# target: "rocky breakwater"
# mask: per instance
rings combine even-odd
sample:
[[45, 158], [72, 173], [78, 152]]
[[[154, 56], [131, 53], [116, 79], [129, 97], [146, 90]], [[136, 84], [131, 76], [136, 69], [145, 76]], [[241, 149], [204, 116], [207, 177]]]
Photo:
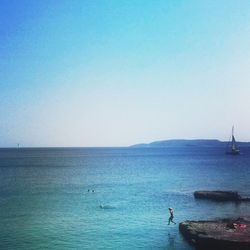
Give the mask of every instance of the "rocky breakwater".
[[207, 199], [217, 201], [234, 201], [238, 202], [243, 201], [250, 201], [250, 198], [242, 198], [239, 194], [238, 192], [230, 191], [195, 191], [194, 193], [194, 197], [197, 199]]
[[215, 250], [219, 249], [228, 250], [250, 250], [250, 218], [239, 218], [237, 219], [224, 219], [209, 221], [185, 221], [179, 224], [179, 229], [182, 234], [186, 240], [200, 250]]

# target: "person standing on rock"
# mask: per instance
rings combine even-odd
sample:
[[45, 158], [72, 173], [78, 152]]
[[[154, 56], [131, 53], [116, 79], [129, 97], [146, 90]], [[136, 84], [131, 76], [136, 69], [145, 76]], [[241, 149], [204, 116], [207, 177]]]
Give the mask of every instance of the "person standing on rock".
[[172, 208], [170, 206], [169, 210], [170, 216], [168, 222], [168, 224], [169, 226], [171, 221], [173, 223], [176, 224], [173, 220], [174, 216], [173, 212], [174, 212]]

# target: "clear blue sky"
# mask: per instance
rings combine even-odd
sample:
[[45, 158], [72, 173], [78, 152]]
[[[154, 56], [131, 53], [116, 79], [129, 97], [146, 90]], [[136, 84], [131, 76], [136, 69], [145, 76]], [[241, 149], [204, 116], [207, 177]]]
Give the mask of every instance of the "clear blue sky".
[[1, 0], [0, 8], [0, 147], [15, 146], [18, 142], [23, 146], [124, 146], [137, 143], [168, 139], [216, 138], [227, 141], [234, 123], [236, 139], [250, 142], [250, 1], [211, 0], [207, 1], [157, 0], [128, 1], [106, 0], [70, 0], [51, 1]]

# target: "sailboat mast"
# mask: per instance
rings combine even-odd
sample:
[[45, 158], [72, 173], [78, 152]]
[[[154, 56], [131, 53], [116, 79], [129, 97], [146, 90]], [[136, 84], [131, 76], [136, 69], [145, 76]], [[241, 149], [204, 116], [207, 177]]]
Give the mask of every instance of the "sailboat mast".
[[234, 135], [234, 124], [232, 127], [231, 142], [229, 140], [230, 150], [226, 153], [235, 155], [239, 154], [240, 151], [239, 150], [236, 144], [236, 141]]
[[234, 134], [234, 126], [232, 126], [232, 150], [235, 150], [236, 148]]

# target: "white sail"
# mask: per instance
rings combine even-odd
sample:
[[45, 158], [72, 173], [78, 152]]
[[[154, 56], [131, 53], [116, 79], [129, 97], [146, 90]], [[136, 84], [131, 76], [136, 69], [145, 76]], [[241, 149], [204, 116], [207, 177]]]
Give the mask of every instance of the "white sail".
[[235, 138], [233, 134], [232, 136], [232, 150], [236, 150], [237, 148]]
[[232, 138], [229, 144], [229, 150], [225, 153], [230, 154], [236, 155], [240, 153], [239, 149], [238, 149], [234, 135], [234, 125], [232, 128], [232, 133], [231, 138]]

